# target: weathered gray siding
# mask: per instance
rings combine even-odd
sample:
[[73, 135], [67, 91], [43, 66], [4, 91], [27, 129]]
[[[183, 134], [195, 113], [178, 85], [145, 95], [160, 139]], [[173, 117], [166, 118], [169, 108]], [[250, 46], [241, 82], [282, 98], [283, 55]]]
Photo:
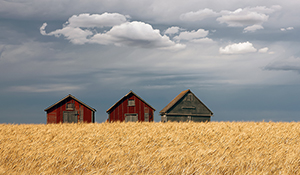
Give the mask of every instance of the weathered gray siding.
[[210, 122], [210, 118], [211, 120], [210, 116], [206, 117], [192, 117], [192, 121], [195, 122]]
[[204, 117], [200, 116], [202, 117], [188, 116], [167, 116], [166, 119], [166, 121], [171, 122], [187, 122], [191, 121], [196, 122], [209, 122], [210, 120], [210, 116]]
[[178, 114], [186, 114], [184, 115], [193, 114], [200, 114], [204, 115], [207, 114], [207, 116], [210, 116], [210, 111], [196, 98], [193, 93], [189, 92], [176, 104], [171, 108], [169, 109], [167, 113]]
[[160, 111], [161, 118], [161, 122], [169, 122], [167, 121], [176, 122], [187, 122], [191, 121], [196, 122], [208, 122], [210, 121], [213, 114], [204, 103], [202, 103], [189, 89], [184, 91], [183, 91], [178, 95], [164, 108]]

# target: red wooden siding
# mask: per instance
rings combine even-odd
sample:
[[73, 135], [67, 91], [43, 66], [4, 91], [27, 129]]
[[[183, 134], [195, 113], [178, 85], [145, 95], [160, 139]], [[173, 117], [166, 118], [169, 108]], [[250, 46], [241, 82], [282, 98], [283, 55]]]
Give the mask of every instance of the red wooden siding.
[[[119, 121], [123, 122], [125, 119], [125, 114], [137, 114], [138, 116], [138, 121], [145, 121], [145, 113], [148, 112], [149, 116], [148, 121], [153, 121], [154, 109], [146, 103], [132, 93], [127, 96], [126, 96], [115, 104], [112, 108], [111, 108], [106, 112], [110, 115], [109, 116], [108, 118], [110, 122], [115, 121]], [[134, 106], [129, 106], [128, 104], [128, 100], [134, 100], [135, 104]]]
[[[67, 97], [67, 98], [57, 104], [49, 109], [45, 110], [47, 113], [47, 124], [54, 123], [63, 123], [63, 115], [64, 111], [75, 111], [75, 114], [77, 114], [77, 121], [80, 122], [85, 122], [89, 123], [94, 122], [94, 111], [88, 108], [84, 105], [76, 100], [70, 97]], [[74, 105], [74, 109], [72, 110], [67, 110], [65, 105], [69, 103], [73, 103]]]

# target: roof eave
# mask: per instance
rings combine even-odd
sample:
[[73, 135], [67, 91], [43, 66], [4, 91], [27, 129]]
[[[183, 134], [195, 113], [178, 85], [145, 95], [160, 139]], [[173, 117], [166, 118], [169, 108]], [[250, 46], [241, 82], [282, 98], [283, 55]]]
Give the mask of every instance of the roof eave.
[[156, 111], [155, 108], [154, 108], [146, 102], [140, 97], [131, 90], [131, 91], [124, 96], [113, 105], [106, 111], [106, 113], [110, 113], [110, 112], [113, 108], [115, 106], [121, 101], [125, 98], [131, 94], [133, 94], [134, 95], [146, 104], [155, 111]]
[[44, 111], [48, 111], [49, 110], [58, 104], [61, 103], [61, 102], [69, 97], [73, 98], [75, 100], [91, 110], [95, 112], [97, 110], [89, 106], [72, 95], [70, 94], [68, 95], [62, 99], [52, 105], [44, 110]]
[[168, 104], [167, 106], [160, 111], [160, 113], [165, 113], [171, 108], [179, 101], [189, 92], [190, 92], [190, 89], [183, 91], [179, 94], [169, 103]]

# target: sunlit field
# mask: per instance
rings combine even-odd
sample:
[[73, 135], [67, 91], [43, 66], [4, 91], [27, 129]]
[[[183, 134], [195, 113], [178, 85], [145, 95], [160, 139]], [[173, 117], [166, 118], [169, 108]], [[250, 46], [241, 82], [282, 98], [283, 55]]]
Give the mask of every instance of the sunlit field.
[[300, 174], [300, 123], [248, 122], [212, 122], [208, 123], [117, 123], [83, 124], [17, 125], [5, 124], [0, 124], [0, 174]]

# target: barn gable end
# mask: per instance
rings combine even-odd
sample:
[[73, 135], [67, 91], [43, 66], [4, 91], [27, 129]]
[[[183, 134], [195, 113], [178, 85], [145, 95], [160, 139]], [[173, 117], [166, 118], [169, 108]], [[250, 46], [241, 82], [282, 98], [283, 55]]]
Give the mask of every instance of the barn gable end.
[[188, 89], [188, 90], [183, 91], [177, 96], [164, 108], [160, 111], [161, 119], [162, 122], [171, 121], [176, 121], [180, 122], [181, 121], [183, 122], [188, 121], [201, 122], [210, 121], [210, 118], [213, 114], [211, 110], [194, 94]]
[[45, 110], [47, 114], [47, 124], [52, 123], [76, 123], [80, 122], [93, 123], [95, 122], [95, 114], [96, 110], [93, 108], [87, 105], [70, 94], [69, 95], [65, 97], [59, 101], [45, 109]]
[[123, 97], [112, 106], [106, 111], [108, 114], [108, 121], [111, 122], [118, 121], [123, 122], [123, 121], [127, 122], [131, 121], [132, 122], [141, 121], [150, 122], [148, 121], [153, 121], [155, 109], [147, 103], [140, 97], [133, 92], [131, 91]]

